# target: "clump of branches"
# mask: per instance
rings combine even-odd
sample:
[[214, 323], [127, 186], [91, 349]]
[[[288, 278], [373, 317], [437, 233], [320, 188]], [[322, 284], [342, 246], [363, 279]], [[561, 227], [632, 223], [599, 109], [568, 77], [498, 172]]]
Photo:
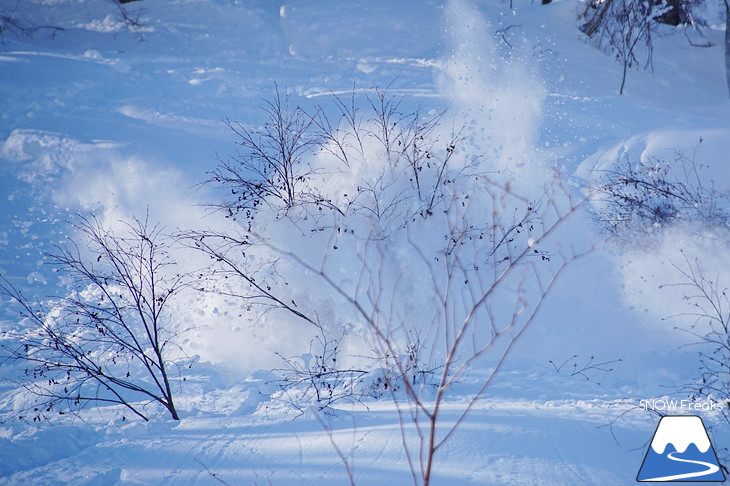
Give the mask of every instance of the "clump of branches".
[[175, 263], [170, 254], [170, 241], [165, 238], [160, 227], [150, 223], [148, 219], [134, 219], [124, 225], [123, 231], [115, 232], [91, 215], [82, 217], [73, 225], [81, 241], [72, 239], [67, 246], [59, 246], [56, 253], [50, 255], [50, 262], [70, 280], [70, 291], [67, 296], [51, 299], [44, 304], [30, 301], [4, 277], [0, 283], [0, 291], [18, 302], [24, 320], [22, 329], [14, 332], [13, 341], [18, 345], [3, 344], [2, 351], [8, 358], [19, 361], [25, 369], [19, 382], [38, 400], [32, 411], [34, 421], [48, 419], [53, 414], [76, 413], [89, 404], [119, 404], [146, 421], [146, 405], [151, 402], [163, 406], [173, 419], [179, 419], [173, 396], [174, 382], [181, 368], [190, 364], [176, 343], [179, 333], [172, 325], [169, 308], [172, 301], [188, 284], [187, 275], [174, 272]]
[[701, 172], [704, 167], [695, 161], [695, 155], [689, 156], [683, 151], [675, 150], [673, 160], [662, 160], [652, 156], [642, 162], [636, 163], [625, 156], [615, 168], [606, 171], [593, 188], [600, 207], [594, 211], [597, 220], [609, 234], [620, 237], [635, 237], [652, 233], [675, 223], [689, 222], [695, 224], [727, 226], [730, 221], [728, 209], [728, 196], [716, 190], [712, 180], [707, 180]]
[[[722, 244], [727, 241], [730, 228], [730, 209], [728, 195], [717, 190], [712, 181], [701, 172], [706, 167], [696, 162], [696, 149], [689, 156], [686, 151], [675, 150], [673, 160], [665, 160], [650, 156], [640, 163], [631, 163], [627, 156], [614, 169], [608, 170], [594, 187], [594, 192], [599, 198], [599, 209], [595, 211], [598, 220], [611, 235], [632, 243], [640, 242], [649, 235], [658, 234], [669, 227], [690, 230], [704, 241]], [[682, 297], [687, 306], [687, 311], [670, 317], [689, 322], [689, 326], [683, 324], [676, 328], [691, 335], [698, 350], [698, 373], [691, 383], [679, 387], [679, 391], [686, 394], [693, 400], [726, 401], [730, 393], [730, 306], [723, 269], [711, 270], [706, 259], [727, 250], [716, 247], [690, 259], [685, 250], [680, 250], [682, 261], [671, 265], [677, 272], [679, 283], [665, 284], [660, 288], [680, 288], [686, 291]], [[726, 406], [721, 410], [726, 422], [730, 425], [730, 414]]]
[[[0, 6], [0, 44], [5, 45], [6, 35], [11, 35], [16, 38], [31, 37], [44, 32], [53, 38], [60, 32], [66, 30], [61, 26], [40, 23], [24, 18], [17, 13], [17, 8], [12, 8], [6, 1], [6, 5]], [[127, 4], [142, 0], [108, 0], [114, 5], [120, 22], [124, 28], [136, 34], [142, 40], [142, 32], [148, 27], [148, 23], [143, 17], [144, 11], [141, 9], [130, 9]]]
[[[293, 217], [292, 208], [296, 207], [315, 218], [324, 211], [335, 211], [342, 216], [355, 211], [374, 211], [378, 218], [386, 217], [404, 203], [418, 202], [414, 212], [423, 215], [430, 214], [441, 195], [442, 186], [448, 181], [446, 173], [449, 162], [461, 141], [459, 133], [452, 134], [447, 142], [440, 141], [433, 133], [440, 124], [441, 114], [424, 118], [419, 111], [404, 113], [400, 108], [400, 100], [376, 89], [374, 97], [368, 99], [372, 115], [364, 117], [354, 102], [354, 92], [350, 102], [335, 96], [336, 122], [319, 107], [310, 113], [299, 106], [292, 107], [289, 93], [281, 94], [277, 87], [273, 101], [266, 100], [263, 109], [267, 120], [260, 129], [249, 129], [241, 124], [228, 121], [228, 125], [237, 137], [241, 151], [221, 161], [205, 183], [215, 185], [229, 192], [229, 198], [211, 205], [233, 219], [242, 214], [247, 221], [253, 219], [257, 209], [263, 205], [276, 210], [279, 216]], [[315, 180], [328, 175], [327, 169], [313, 167], [306, 157], [317, 151], [328, 154], [338, 162], [337, 172], [346, 171], [355, 163], [359, 164], [375, 156], [382, 156], [389, 167], [407, 167], [407, 179], [415, 192], [405, 197], [405, 193], [392, 191], [392, 186], [381, 178], [365, 182], [338, 202], [318, 189]], [[375, 154], [368, 152], [374, 143], [382, 148], [382, 153]]]
[[[345, 170], [362, 163], [379, 163], [391, 170], [401, 167], [406, 169], [400, 174], [407, 179], [412, 191], [396, 193], [389, 191], [388, 181], [381, 178], [358, 187], [355, 194], [346, 195], [344, 207], [338, 208], [340, 212], [364, 210], [368, 212], [374, 211], [377, 218], [381, 219], [398, 210], [399, 206], [408, 200], [416, 204], [414, 212], [422, 217], [430, 216], [442, 197], [445, 184], [449, 183], [449, 163], [463, 140], [460, 133], [451, 133], [446, 141], [440, 139], [436, 132], [441, 126], [443, 112], [426, 117], [418, 110], [407, 112], [401, 109], [401, 99], [389, 95], [387, 90], [375, 90], [373, 97], [366, 98], [370, 109], [370, 116], [363, 116], [355, 103], [354, 92], [349, 103], [338, 97], [333, 97], [339, 113], [337, 123], [333, 123], [323, 110], [318, 110], [315, 119], [320, 150], [334, 157], [340, 164], [340, 169]], [[372, 153], [373, 144], [379, 148], [378, 152]]]
[[[296, 357], [280, 357], [287, 367], [275, 370], [282, 378], [276, 382], [281, 392], [281, 400], [302, 414], [310, 407], [315, 407], [317, 411], [332, 414], [336, 413], [337, 407], [342, 404], [363, 403], [368, 399], [378, 399], [403, 389], [403, 380], [407, 380], [414, 387], [432, 385], [437, 369], [427, 367], [422, 357], [423, 347], [419, 337], [412, 338], [405, 346], [405, 353], [399, 357], [389, 357], [377, 363], [372, 362], [373, 358], [369, 357], [365, 360], [366, 366], [360, 367], [347, 366], [342, 363], [353, 357], [343, 356], [341, 348], [344, 334], [334, 337], [325, 334], [317, 335], [311, 344], [309, 353]], [[393, 366], [395, 358], [399, 360], [399, 366]]]
[[298, 357], [281, 357], [287, 368], [273, 370], [283, 377], [277, 383], [287, 404], [302, 413], [311, 405], [327, 413], [334, 413], [334, 407], [341, 402], [349, 403], [362, 401], [363, 396], [358, 392], [357, 385], [358, 381], [368, 374], [368, 370], [346, 367], [341, 364], [341, 355], [340, 350], [341, 338], [332, 338], [318, 335], [315, 339], [310, 345], [310, 352]]

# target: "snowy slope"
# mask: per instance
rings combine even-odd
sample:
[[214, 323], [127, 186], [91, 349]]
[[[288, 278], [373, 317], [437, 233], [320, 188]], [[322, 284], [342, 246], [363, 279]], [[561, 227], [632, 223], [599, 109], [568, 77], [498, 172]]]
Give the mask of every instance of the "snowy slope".
[[[714, 47], [692, 48], [682, 33], [668, 30], [657, 40], [653, 71], [630, 71], [625, 96], [618, 95], [622, 66], [584, 41], [576, 25], [577, 1], [557, 0], [552, 3], [480, 1], [369, 2], [234, 0], [151, 0], [129, 4], [132, 11], [142, 10], [145, 28], [131, 33], [121, 24], [112, 3], [99, 0], [9, 0], [15, 15], [65, 29], [50, 38], [43, 30], [31, 38], [4, 37], [0, 61], [0, 272], [32, 296], [60, 295], [62, 288], [42, 256], [66, 235], [65, 219], [74, 212], [92, 210], [109, 222], [150, 209], [169, 228], [186, 228], [209, 219], [201, 205], [216, 196], [198, 185], [221, 157], [236, 149], [225, 118], [253, 127], [262, 123], [261, 100], [271, 98], [275, 85], [290, 90], [296, 101], [310, 107], [331, 103], [333, 93], [364, 100], [373, 86], [404, 96], [405, 107], [449, 111], [455, 122], [471, 127], [471, 147], [485, 148], [479, 133], [501, 146], [494, 157], [498, 169], [514, 175], [526, 188], [541, 183], [534, 169], [557, 166], [576, 188], [625, 153], [634, 158], [665, 155], [673, 149], [695, 150], [720, 190], [730, 190], [726, 160], [730, 142], [730, 109], [724, 81], [721, 30], [709, 27], [703, 31]], [[530, 485], [632, 485], [655, 426], [656, 417], [639, 409], [639, 400], [670, 395], [694, 375], [696, 354], [664, 318], [682, 311], [681, 296], [657, 288], [674, 277], [668, 264], [683, 247], [699, 255], [708, 250], [690, 234], [676, 233], [652, 251], [605, 246], [572, 266], [488, 393], [437, 458], [435, 484]], [[281, 367], [274, 351], [293, 356], [307, 351], [298, 336], [262, 332], [250, 336], [218, 311], [218, 303], [200, 298], [189, 305], [200, 327], [186, 346], [200, 358], [180, 392], [181, 422], [173, 422], [152, 407], [153, 422], [130, 421], [119, 408], [86, 409], [79, 421], [37, 426], [16, 418], [25, 398], [10, 380], [18, 371], [12, 363], [0, 363], [0, 483], [11, 485], [160, 485], [229, 484], [348, 484], [347, 470], [332, 441], [350, 464], [357, 485], [411, 484], [393, 404], [384, 398], [333, 417], [310, 414], [297, 418], [279, 402], [269, 400], [269, 375], [260, 371]], [[450, 393], [445, 420], [457, 420], [459, 407], [491, 365], [485, 362]], [[587, 217], [572, 227], [577, 242], [599, 238]], [[4, 301], [0, 319], [7, 330], [17, 321], [17, 309]], [[730, 446], [726, 430], [711, 437], [716, 450]], [[717, 251], [712, 262], [717, 269], [730, 269], [728, 258]], [[573, 363], [587, 371], [572, 376]]]

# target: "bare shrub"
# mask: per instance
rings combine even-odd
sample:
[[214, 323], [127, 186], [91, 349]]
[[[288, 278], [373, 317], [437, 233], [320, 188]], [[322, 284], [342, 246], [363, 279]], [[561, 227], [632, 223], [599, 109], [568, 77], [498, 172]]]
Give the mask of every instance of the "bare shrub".
[[274, 100], [265, 102], [264, 110], [267, 120], [261, 129], [249, 130], [243, 124], [226, 121], [228, 126], [238, 138], [238, 144], [242, 151], [220, 162], [207, 181], [229, 191], [233, 197], [214, 206], [227, 212], [227, 217], [233, 217], [243, 213], [247, 219], [253, 218], [254, 212], [261, 204], [273, 205], [283, 211], [299, 203], [318, 203], [317, 195], [309, 194], [307, 183], [313, 172], [302, 159], [313, 142], [310, 132], [313, 121], [312, 117], [299, 107], [290, 107], [289, 93], [281, 94], [277, 88]]
[[280, 357], [287, 367], [274, 370], [282, 378], [275, 382], [281, 392], [275, 398], [286, 403], [300, 414], [305, 414], [312, 406], [316, 411], [334, 415], [344, 404], [358, 404], [366, 406], [367, 400], [378, 399], [404, 389], [403, 380], [409, 380], [409, 386], [416, 387], [429, 386], [435, 389], [435, 377], [439, 369], [429, 368], [422, 358], [423, 346], [419, 338], [411, 339], [405, 346], [405, 354], [400, 357], [400, 366], [394, 366], [391, 358], [379, 359], [374, 355], [368, 356], [361, 368], [347, 367], [341, 364], [349, 358], [342, 352], [340, 347], [344, 336], [324, 337], [317, 335], [311, 344], [309, 352], [297, 357]]
[[595, 213], [598, 222], [609, 234], [623, 238], [635, 238], [656, 232], [673, 224], [685, 223], [726, 226], [730, 220], [728, 209], [728, 196], [715, 189], [713, 181], [704, 177], [702, 171], [705, 167], [696, 161], [696, 150], [689, 155], [684, 151], [675, 149], [673, 159], [667, 160], [651, 157], [642, 162], [635, 162], [626, 157], [618, 162], [615, 168], [606, 171], [592, 186], [598, 204]]
[[[433, 253], [406, 229], [400, 248], [406, 247], [418, 268], [401, 268], [386, 278], [387, 269], [397, 268], [390, 243], [374, 238], [365, 240], [358, 271], [359, 288], [345, 289], [328, 268], [328, 251], [317, 265], [291, 251], [277, 248], [282, 258], [295, 261], [325, 284], [359, 314], [368, 340], [373, 343], [374, 354], [397, 379], [404, 391], [390, 385], [391, 397], [396, 408], [402, 428], [404, 450], [415, 484], [430, 485], [437, 453], [450, 440], [489, 387], [505, 363], [513, 347], [534, 321], [562, 272], [578, 255], [572, 252], [546, 255], [533, 246], [545, 244], [577, 206], [568, 203], [549, 224], [540, 217], [539, 230], [530, 224], [524, 232], [536, 241], [522, 240], [520, 223], [509, 222], [509, 226], [500, 228], [495, 246], [481, 244], [477, 233], [472, 234], [462, 225], [464, 213], [450, 224], [448, 217], [460, 212], [453, 207], [440, 214], [447, 229], [444, 247]], [[428, 335], [428, 368], [439, 369], [433, 379], [433, 388], [415, 381], [403, 358], [407, 332], [419, 329]], [[468, 374], [474, 364], [489, 358], [496, 362], [496, 366], [461, 406], [454, 421], [441, 421], [451, 388]], [[434, 303], [414, 316], [404, 311], [413, 301], [410, 281], [417, 273]], [[526, 202], [525, 211], [533, 206]], [[514, 232], [514, 237], [501, 238]], [[500, 210], [492, 215], [504, 215]]]
[[174, 263], [169, 253], [171, 242], [164, 238], [160, 227], [138, 218], [127, 224], [123, 232], [115, 233], [93, 216], [81, 216], [75, 227], [83, 241], [72, 241], [50, 256], [52, 264], [70, 279], [71, 287], [68, 296], [51, 299], [44, 305], [30, 301], [4, 277], [0, 283], [0, 292], [15, 299], [22, 309], [23, 327], [17, 331], [5, 333], [15, 345], [2, 345], [4, 355], [23, 364], [24, 373], [19, 382], [39, 401], [32, 412], [34, 421], [48, 419], [51, 415], [77, 412], [89, 403], [122, 405], [141, 418], [148, 420], [143, 403], [151, 402], [163, 406], [174, 420], [180, 419], [173, 398], [174, 372], [187, 364], [176, 342], [179, 333], [171, 326], [168, 308], [172, 300], [187, 284], [187, 276], [173, 272]]
[[369, 373], [366, 369], [346, 368], [337, 362], [341, 359], [340, 344], [341, 338], [322, 337], [318, 335], [315, 340], [310, 346], [310, 352], [298, 357], [281, 357], [286, 367], [274, 371], [282, 377], [277, 383], [284, 401], [302, 414], [311, 406], [326, 413], [334, 413], [335, 407], [343, 402], [349, 403], [360, 402], [365, 396], [357, 390], [358, 382]]
[[[375, 372], [382, 373], [382, 391], [391, 397], [401, 426], [403, 450], [416, 485], [431, 483], [437, 452], [447, 444], [496, 377], [516, 343], [534, 321], [565, 268], [583, 252], [558, 242], [560, 229], [582, 204], [556, 177], [546, 183], [540, 194], [520, 195], [509, 178], [492, 173], [486, 157], [461, 152], [462, 137], [458, 130], [445, 130], [441, 114], [431, 115], [402, 110], [401, 101], [379, 90], [366, 99], [369, 109], [361, 111], [353, 95], [350, 100], [334, 97], [336, 119], [320, 107], [309, 117], [302, 108], [289, 109], [279, 96], [265, 108], [268, 124], [261, 132], [243, 131], [238, 134], [246, 152], [232, 161], [223, 161], [209, 182], [220, 185], [232, 197], [219, 204], [233, 220], [239, 211], [247, 211], [244, 221], [233, 221], [227, 231], [198, 230], [184, 235], [189, 243], [212, 258], [210, 289], [245, 301], [252, 321], [300, 322], [317, 336], [307, 357], [285, 358], [284, 382], [304, 386], [303, 408], [313, 396], [321, 408], [336, 407], [338, 402], [361, 399], [352, 384]], [[462, 401], [455, 420], [443, 421], [443, 408], [452, 389], [478, 362], [489, 359], [497, 364], [466, 402]], [[357, 353], [342, 351], [342, 341], [361, 343]], [[256, 140], [258, 132], [268, 147], [291, 147], [274, 153]], [[351, 482], [353, 471], [345, 460]], [[290, 171], [268, 169], [290, 167]]]

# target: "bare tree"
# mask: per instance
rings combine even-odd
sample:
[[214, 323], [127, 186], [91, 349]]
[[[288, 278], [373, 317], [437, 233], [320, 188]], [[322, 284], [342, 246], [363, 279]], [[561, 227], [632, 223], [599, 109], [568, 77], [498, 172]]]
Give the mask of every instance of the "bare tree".
[[153, 402], [163, 406], [174, 420], [180, 419], [173, 398], [174, 374], [186, 361], [175, 341], [179, 333], [170, 323], [169, 304], [187, 284], [187, 275], [174, 273], [169, 241], [165, 239], [159, 226], [151, 224], [147, 218], [126, 223], [123, 232], [117, 234], [93, 216], [81, 216], [75, 227], [84, 242], [71, 241], [51, 256], [51, 263], [70, 278], [72, 288], [67, 296], [50, 300], [46, 305], [31, 302], [4, 277], [0, 283], [0, 291], [19, 302], [25, 326], [14, 334], [17, 346], [4, 345], [2, 349], [7, 356], [24, 364], [25, 370], [20, 382], [40, 401], [34, 410], [34, 420], [46, 419], [53, 413], [76, 412], [89, 403], [123, 405], [136, 415], [148, 421], [144, 403]]
[[[250, 209], [255, 216], [241, 225], [234, 222], [228, 231], [197, 231], [186, 235], [190, 244], [208, 254], [215, 264], [211, 271], [217, 291], [246, 300], [252, 319], [275, 312], [277, 323], [290, 319], [310, 326], [319, 337], [341, 331], [369, 347], [358, 356], [341, 356], [334, 339], [315, 340], [307, 362], [287, 357], [289, 382], [304, 380], [326, 406], [367, 374], [378, 371], [384, 391], [392, 397], [401, 426], [403, 448], [415, 484], [430, 485], [436, 468], [436, 454], [449, 442], [496, 377], [514, 346], [534, 321], [566, 266], [583, 253], [557, 242], [561, 227], [581, 205], [556, 178], [546, 183], [542, 193], [527, 198], [513, 189], [511, 179], [489, 174], [487, 159], [460, 152], [460, 133], [443, 129], [440, 115], [429, 117], [401, 110], [399, 100], [377, 90], [364, 113], [357, 108], [354, 94], [349, 103], [335, 96], [338, 119], [333, 123], [321, 107], [311, 119], [319, 133], [309, 153], [302, 152], [301, 163], [308, 168], [307, 190], [319, 196], [311, 200], [296, 193], [282, 202], [279, 189], [287, 187], [282, 178], [268, 180], [278, 187], [262, 196], [267, 200]], [[497, 365], [459, 410], [455, 421], [443, 421], [443, 410], [453, 386], [479, 362], [489, 358]], [[288, 127], [281, 121], [266, 133], [285, 133]], [[283, 166], [287, 151], [279, 152], [282, 159], [266, 163]], [[236, 180], [225, 188], [237, 195]], [[249, 190], [251, 181], [242, 181], [239, 190]], [[353, 480], [351, 465], [346, 463], [351, 484]], [[261, 180], [255, 171], [252, 180]]]

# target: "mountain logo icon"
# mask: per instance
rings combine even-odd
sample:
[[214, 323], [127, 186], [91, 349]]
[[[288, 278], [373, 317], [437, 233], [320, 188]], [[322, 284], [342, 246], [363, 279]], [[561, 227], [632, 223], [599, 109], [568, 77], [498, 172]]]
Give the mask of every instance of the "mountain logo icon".
[[671, 482], [676, 481], [699, 482], [722, 482], [726, 480], [720, 466], [703, 422], [699, 416], [682, 415], [680, 416], [665, 416], [661, 418], [636, 479], [639, 482]]

